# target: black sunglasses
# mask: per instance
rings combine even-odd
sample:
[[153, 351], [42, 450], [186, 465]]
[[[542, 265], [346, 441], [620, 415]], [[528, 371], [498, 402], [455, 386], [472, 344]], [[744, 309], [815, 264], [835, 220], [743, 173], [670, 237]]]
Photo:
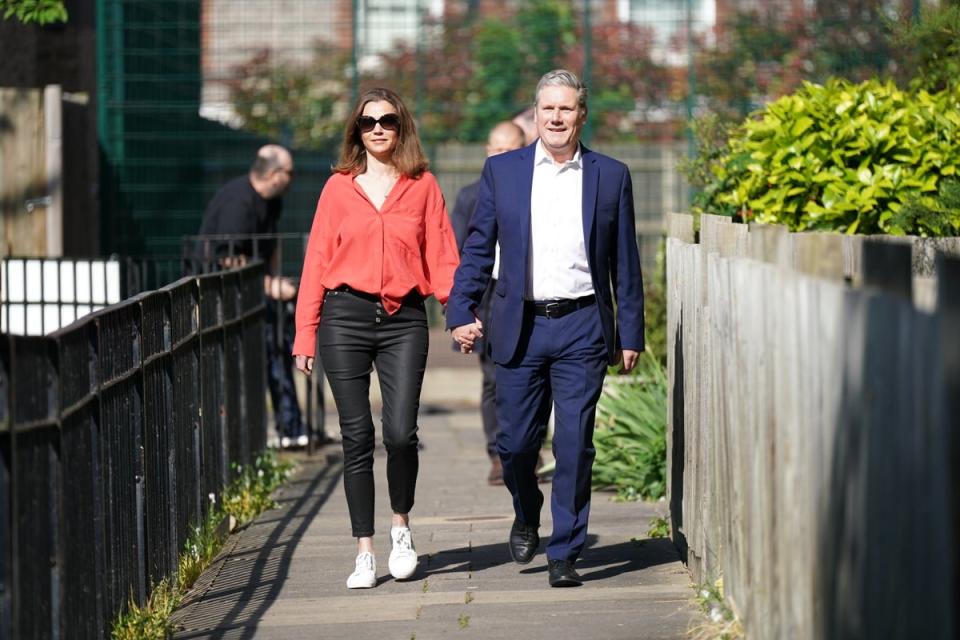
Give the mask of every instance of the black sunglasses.
[[386, 113], [379, 118], [375, 118], [366, 115], [362, 115], [357, 118], [357, 125], [362, 133], [367, 133], [371, 131], [379, 124], [385, 130], [397, 131], [399, 129], [400, 119], [398, 113]]

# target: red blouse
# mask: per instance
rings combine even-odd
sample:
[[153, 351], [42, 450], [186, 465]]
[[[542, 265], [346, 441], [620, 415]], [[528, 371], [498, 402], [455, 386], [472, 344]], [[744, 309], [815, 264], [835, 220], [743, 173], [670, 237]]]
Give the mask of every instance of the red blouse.
[[326, 291], [345, 285], [360, 291], [379, 295], [388, 314], [396, 313], [404, 297], [414, 289], [425, 297], [432, 295], [445, 304], [450, 292], [459, 259], [455, 238], [449, 223], [442, 193], [434, 176], [427, 171], [415, 180], [401, 175], [378, 211], [350, 174], [336, 173], [327, 181], [320, 196], [308, 242], [296, 310], [296, 334], [292, 351], [294, 355], [315, 355], [316, 330], [319, 325]]

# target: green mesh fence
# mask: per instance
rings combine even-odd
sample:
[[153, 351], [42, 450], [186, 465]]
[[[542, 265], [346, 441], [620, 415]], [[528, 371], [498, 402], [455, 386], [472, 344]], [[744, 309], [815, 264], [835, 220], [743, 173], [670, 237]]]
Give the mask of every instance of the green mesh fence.
[[838, 75], [854, 78], [901, 73], [887, 36], [891, 21], [915, 13], [918, 2], [791, 0], [724, 2], [705, 0], [98, 0], [99, 121], [101, 134], [104, 250], [131, 255], [180, 253], [180, 236], [197, 232], [205, 203], [223, 182], [246, 171], [260, 143], [279, 142], [292, 148], [298, 174], [286, 199], [281, 231], [307, 232], [317, 197], [337, 150], [343, 119], [360, 89], [383, 84], [397, 90], [414, 110], [435, 171], [450, 203], [461, 186], [477, 178], [484, 157], [483, 142], [490, 126], [529, 107], [538, 76], [551, 68], [567, 67], [581, 74], [590, 88], [590, 116], [584, 137], [590, 145], [628, 162], [634, 177], [637, 216], [645, 266], [650, 267], [663, 213], [687, 209], [690, 191], [675, 167], [689, 150], [687, 118], [709, 110], [737, 117], [806, 81]]

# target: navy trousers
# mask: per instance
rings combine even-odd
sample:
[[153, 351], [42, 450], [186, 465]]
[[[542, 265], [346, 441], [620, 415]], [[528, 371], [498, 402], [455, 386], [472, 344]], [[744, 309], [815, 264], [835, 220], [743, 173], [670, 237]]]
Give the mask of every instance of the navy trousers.
[[496, 365], [496, 400], [498, 424], [497, 449], [502, 461], [504, 481], [511, 493], [516, 517], [525, 524], [539, 526], [543, 495], [538, 485], [535, 470], [541, 442], [540, 429], [547, 419], [552, 403], [555, 408], [553, 446], [556, 468], [553, 476], [551, 507], [554, 528], [546, 549], [548, 559], [574, 561], [585, 546], [590, 505], [592, 464], [596, 453], [592, 441], [596, 407], [608, 363], [599, 314], [595, 304], [558, 318], [535, 316], [529, 308], [525, 311], [518, 352], [509, 363]]

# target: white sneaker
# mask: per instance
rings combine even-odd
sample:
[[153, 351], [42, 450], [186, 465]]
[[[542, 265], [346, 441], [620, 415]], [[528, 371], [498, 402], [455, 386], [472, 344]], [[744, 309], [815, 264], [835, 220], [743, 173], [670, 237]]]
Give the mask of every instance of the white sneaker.
[[376, 564], [374, 556], [368, 552], [362, 552], [356, 558], [355, 571], [347, 578], [347, 588], [352, 589], [358, 589], [371, 588], [375, 586], [377, 581], [376, 576]]
[[290, 438], [286, 436], [282, 436], [280, 439], [280, 444], [281, 448], [286, 449], [290, 447], [292, 442]]
[[296, 442], [297, 446], [304, 447], [308, 445], [309, 441], [308, 436], [304, 434], [297, 437]]
[[388, 563], [390, 573], [395, 579], [402, 580], [410, 578], [414, 573], [417, 567], [418, 557], [413, 544], [411, 530], [407, 527], [392, 527], [390, 532], [392, 545]]

